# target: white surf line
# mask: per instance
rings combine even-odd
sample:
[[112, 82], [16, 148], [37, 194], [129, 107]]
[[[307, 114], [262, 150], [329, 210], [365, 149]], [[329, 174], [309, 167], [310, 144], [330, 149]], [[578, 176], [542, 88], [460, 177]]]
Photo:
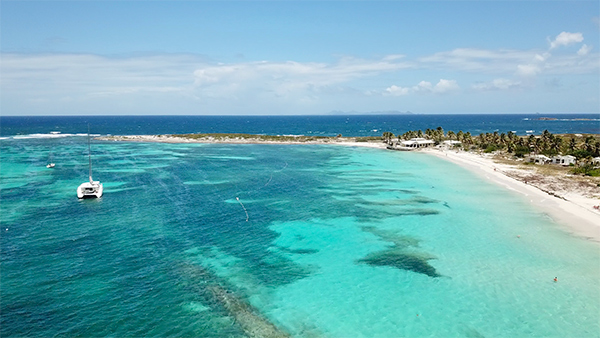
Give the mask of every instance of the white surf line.
[[246, 209], [240, 200], [239, 197], [236, 197], [236, 199], [240, 204], [244, 210], [246, 214], [247, 218], [246, 219], [247, 222], [249, 220], [249, 216], [248, 213]]

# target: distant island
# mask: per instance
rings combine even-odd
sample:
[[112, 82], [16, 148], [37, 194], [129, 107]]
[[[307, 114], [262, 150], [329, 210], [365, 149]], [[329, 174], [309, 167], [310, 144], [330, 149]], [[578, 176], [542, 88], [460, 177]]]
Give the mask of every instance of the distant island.
[[[539, 117], [541, 118], [536, 118], [532, 120], [549, 121], [554, 121], [560, 120], [558, 119], [559, 118], [547, 117]], [[572, 119], [560, 119], [561, 120], [574, 121], [593, 121], [597, 119], [583, 118], [574, 118]]]

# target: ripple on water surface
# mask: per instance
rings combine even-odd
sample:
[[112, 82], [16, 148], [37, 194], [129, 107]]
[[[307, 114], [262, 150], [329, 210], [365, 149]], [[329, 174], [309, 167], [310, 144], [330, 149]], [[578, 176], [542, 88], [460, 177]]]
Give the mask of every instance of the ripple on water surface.
[[[86, 147], [67, 137], [53, 148], [61, 154], [54, 171], [46, 170], [48, 144], [36, 139], [12, 140], [2, 146], [1, 252], [2, 256], [2, 336], [165, 336], [242, 337], [254, 329], [297, 337], [516, 337], [598, 337], [600, 261], [597, 244], [570, 236], [518, 196], [483, 182], [451, 164], [427, 155], [333, 146], [231, 145], [185, 145], [130, 143], [94, 143], [94, 177], [106, 185], [103, 199], [79, 201], [74, 189], [88, 178]], [[18, 150], [27, 148], [27, 157]]]

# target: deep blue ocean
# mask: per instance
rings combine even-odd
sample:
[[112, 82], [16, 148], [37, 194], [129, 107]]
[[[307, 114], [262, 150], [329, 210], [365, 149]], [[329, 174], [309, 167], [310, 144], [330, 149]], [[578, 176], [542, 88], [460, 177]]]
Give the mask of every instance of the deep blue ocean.
[[[598, 243], [572, 234], [567, 227], [531, 205], [527, 197], [491, 183], [443, 159], [424, 153], [336, 145], [172, 144], [91, 140], [93, 178], [105, 184], [102, 199], [78, 200], [76, 186], [88, 180], [88, 124], [93, 135], [168, 134], [202, 132], [366, 136], [378, 136], [386, 130], [398, 134], [408, 130], [443, 127], [447, 131], [493, 132], [547, 130], [556, 133], [599, 133], [598, 115], [553, 115], [558, 121], [535, 120], [536, 115], [406, 115], [392, 116], [197, 117], [0, 117], [0, 337], [371, 337], [600, 337], [600, 251]], [[57, 166], [46, 168], [50, 160]]]
[[[600, 134], [600, 114], [562, 114], [542, 115], [538, 114], [450, 115], [350, 115], [328, 116], [85, 116], [38, 116], [22, 117], [0, 116], [0, 137], [31, 134], [41, 134], [56, 131], [66, 134], [87, 133], [87, 124], [91, 124], [93, 134], [126, 135], [196, 133], [239, 133], [281, 135], [304, 135], [335, 136], [339, 134], [346, 136], [379, 136], [384, 132], [388, 131], [398, 135], [410, 130], [419, 130], [434, 129], [441, 126], [446, 130], [469, 132], [473, 135], [497, 131], [501, 133], [511, 131], [523, 136], [529, 131], [535, 134], [540, 134], [545, 130], [555, 133], [573, 133]], [[557, 120], [538, 120], [542, 117], [550, 117]]]

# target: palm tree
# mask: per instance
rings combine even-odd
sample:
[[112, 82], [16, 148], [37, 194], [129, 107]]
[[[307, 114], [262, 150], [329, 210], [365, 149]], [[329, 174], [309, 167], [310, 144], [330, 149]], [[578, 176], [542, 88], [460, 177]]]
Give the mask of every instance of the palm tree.
[[498, 132], [499, 131], [494, 131], [492, 137], [491, 142], [496, 145], [499, 143], [500, 138]]
[[583, 146], [583, 150], [585, 150], [589, 152], [589, 153], [593, 153], [594, 151], [594, 147], [593, 143], [594, 141], [594, 137], [590, 135], [586, 137]]
[[506, 134], [502, 133], [500, 135], [500, 142], [504, 145], [506, 145], [509, 141], [509, 139]]
[[433, 133], [434, 131], [428, 128], [427, 128], [425, 132], [425, 136], [429, 139], [433, 139], [433, 135], [434, 135]]
[[571, 138], [571, 140], [569, 142], [568, 148], [570, 152], [574, 152], [577, 147], [577, 143], [575, 139], [576, 138]]
[[511, 131], [510, 130], [507, 134], [508, 139], [513, 142], [515, 142], [517, 136], [516, 135], [516, 134]]
[[394, 134], [390, 132], [384, 132], [382, 136], [383, 139], [386, 143], [391, 145], [392, 143], [392, 139], [394, 136]]
[[443, 138], [444, 136], [444, 131], [442, 127], [440, 126], [436, 128], [436, 130], [439, 135], [439, 136]]
[[529, 135], [528, 139], [527, 140], [527, 144], [530, 149], [535, 149], [536, 143], [536, 137], [533, 135]]
[[506, 144], [507, 150], [509, 153], [513, 153], [515, 149], [515, 145], [512, 141], [508, 140]]
[[447, 134], [448, 139], [453, 140], [456, 136], [456, 134], [452, 131], [448, 131]]
[[536, 138], [534, 144], [534, 149], [536, 153], [540, 153], [543, 149], [543, 142], [541, 138]]
[[464, 135], [464, 139], [463, 137], [464, 142], [470, 145], [472, 145], [474, 143], [472, 137], [471, 133], [470, 132], [466, 132]]
[[560, 137], [554, 137], [551, 142], [550, 147], [551, 151], [552, 151], [558, 154], [560, 153], [563, 145], [563, 139]]

